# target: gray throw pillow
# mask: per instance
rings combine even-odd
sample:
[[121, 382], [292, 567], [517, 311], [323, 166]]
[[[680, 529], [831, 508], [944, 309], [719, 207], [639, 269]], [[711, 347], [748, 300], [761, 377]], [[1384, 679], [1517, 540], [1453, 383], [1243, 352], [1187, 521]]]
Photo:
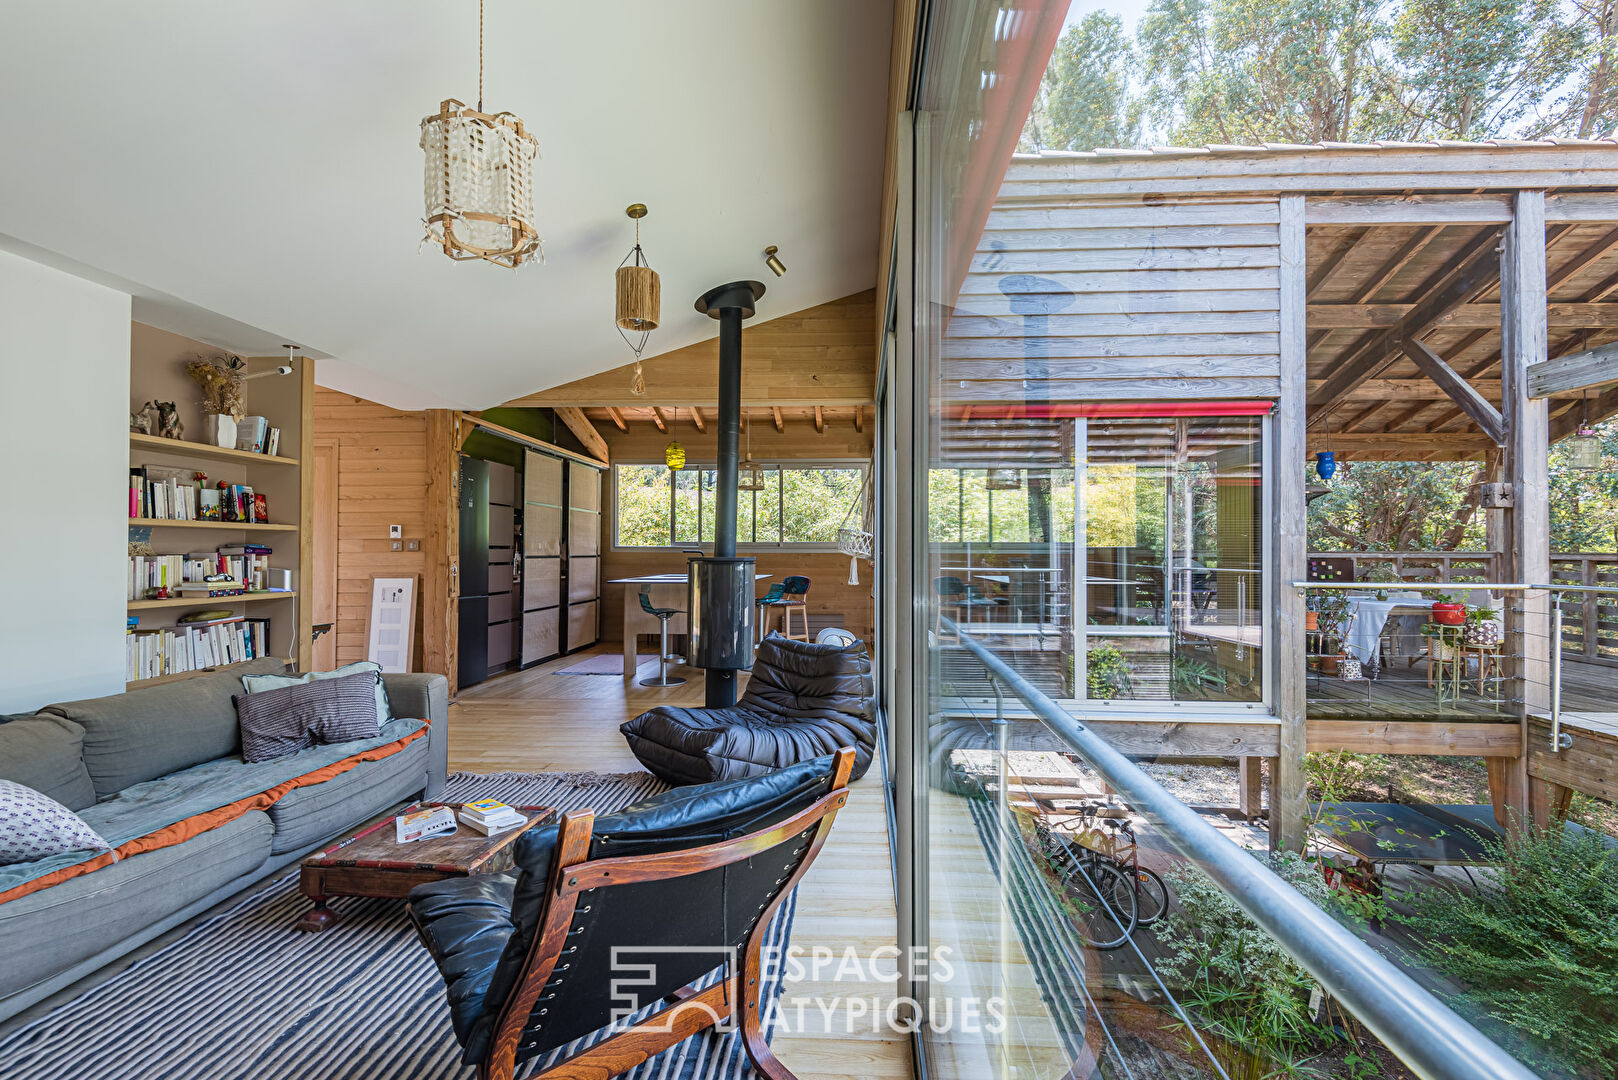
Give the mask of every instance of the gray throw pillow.
[[369, 671], [342, 678], [319, 680], [235, 696], [244, 760], [250, 763], [271, 760], [319, 744], [339, 743], [376, 737], [381, 732], [374, 691], [377, 676]]
[[379, 722], [385, 723], [392, 719], [387, 693], [381, 679], [381, 665], [372, 660], [354, 662], [326, 672], [313, 672], [294, 675], [268, 674], [251, 674], [240, 677], [242, 685], [247, 694], [252, 694], [302, 683], [343, 678], [362, 672], [374, 672], [374, 686]]

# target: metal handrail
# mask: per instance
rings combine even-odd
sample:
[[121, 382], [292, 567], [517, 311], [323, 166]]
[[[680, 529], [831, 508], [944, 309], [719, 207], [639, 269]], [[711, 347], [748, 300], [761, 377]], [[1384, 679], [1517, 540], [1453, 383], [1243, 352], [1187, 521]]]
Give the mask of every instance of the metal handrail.
[[1533, 1080], [1535, 1074], [1387, 960], [1225, 836], [1054, 701], [948, 619], [940, 619], [964, 647], [1130, 804], [1155, 824], [1180, 853], [1204, 870], [1262, 927], [1286, 948], [1325, 990], [1340, 1001], [1424, 1080]]

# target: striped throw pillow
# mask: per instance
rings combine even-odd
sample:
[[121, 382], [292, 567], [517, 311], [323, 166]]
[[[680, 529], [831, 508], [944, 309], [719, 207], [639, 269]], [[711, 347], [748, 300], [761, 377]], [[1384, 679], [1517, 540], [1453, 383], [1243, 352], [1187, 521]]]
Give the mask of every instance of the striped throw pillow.
[[274, 759], [319, 744], [338, 743], [377, 737], [381, 728], [375, 696], [376, 674], [368, 672], [342, 678], [321, 680], [235, 696], [244, 760], [250, 763]]

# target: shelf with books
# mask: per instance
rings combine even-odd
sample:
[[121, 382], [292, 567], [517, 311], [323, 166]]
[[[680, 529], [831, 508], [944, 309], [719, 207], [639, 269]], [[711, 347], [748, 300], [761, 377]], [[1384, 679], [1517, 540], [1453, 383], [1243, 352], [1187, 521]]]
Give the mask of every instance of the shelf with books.
[[129, 526], [158, 527], [200, 528], [259, 531], [298, 531], [298, 526], [284, 523], [261, 523], [232, 521], [147, 518], [128, 518]]
[[243, 661], [243, 662], [228, 664], [191, 671], [174, 673], [126, 682], [126, 690], [141, 687], [152, 686], [195, 678], [204, 675], [230, 671], [247, 666], [254, 661]]
[[194, 457], [245, 464], [264, 464], [288, 466], [299, 465], [298, 459], [286, 457], [166, 438], [135, 432], [130, 432], [130, 443], [132, 451], [165, 453], [185, 457]]
[[296, 599], [298, 595], [296, 591], [288, 592], [251, 592], [228, 596], [189, 598], [182, 597], [178, 598], [135, 600], [128, 601], [127, 606], [129, 611], [134, 611], [167, 608], [205, 608], [247, 602], [288, 599]]

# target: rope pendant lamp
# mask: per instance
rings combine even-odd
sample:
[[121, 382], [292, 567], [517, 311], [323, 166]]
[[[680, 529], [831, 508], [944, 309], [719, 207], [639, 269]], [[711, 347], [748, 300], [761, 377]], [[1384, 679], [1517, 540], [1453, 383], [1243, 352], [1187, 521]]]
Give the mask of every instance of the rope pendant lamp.
[[754, 461], [751, 454], [751, 424], [747, 421], [747, 411], [742, 409], [742, 420], [747, 433], [747, 449], [745, 461], [741, 464], [739, 470], [738, 491], [761, 491], [766, 489], [762, 465]]
[[[635, 242], [631, 251], [621, 262], [615, 273], [616, 308], [615, 321], [619, 333], [636, 357], [629, 390], [637, 396], [644, 395], [646, 389], [641, 360], [650, 332], [658, 327], [660, 319], [660, 277], [651, 267], [640, 244], [639, 231], [640, 220], [648, 215], [646, 204], [636, 203], [626, 208], [625, 215], [635, 222]], [[638, 338], [631, 338], [630, 334], [639, 334]]]
[[423, 118], [419, 145], [425, 153], [424, 185], [426, 242], [437, 243], [448, 257], [457, 261], [482, 260], [515, 269], [537, 254], [543, 260], [542, 243], [534, 224], [533, 167], [539, 155], [538, 142], [514, 113], [485, 113], [483, 99], [484, 5], [479, 1], [479, 64], [477, 109], [452, 98], [443, 100], [438, 113]]

